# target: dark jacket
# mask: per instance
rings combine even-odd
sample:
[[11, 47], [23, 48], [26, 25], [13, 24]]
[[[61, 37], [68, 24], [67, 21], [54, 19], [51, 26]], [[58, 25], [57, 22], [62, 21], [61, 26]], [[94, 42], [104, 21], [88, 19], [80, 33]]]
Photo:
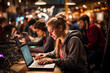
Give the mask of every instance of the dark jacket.
[[[53, 51], [54, 47], [54, 40], [50, 35], [49, 37], [48, 33], [46, 33], [46, 37], [43, 37], [40, 41], [36, 42], [31, 42], [27, 44], [30, 45], [36, 45], [37, 47], [35, 48], [30, 48], [30, 51], [33, 52], [40, 53], [44, 53]], [[37, 46], [41, 46], [39, 47]]]
[[3, 29], [0, 25], [0, 42], [3, 38], [3, 37], [4, 27]]
[[[81, 37], [81, 33], [77, 30], [72, 30], [74, 31], [69, 31], [67, 35], [63, 44], [62, 45], [63, 57], [62, 61], [60, 58], [56, 59], [54, 59], [54, 61], [60, 68], [61, 66], [62, 71], [65, 73], [87, 73], [87, 68], [86, 70], [87, 65], [86, 58], [86, 53], [84, 48], [83, 47], [82, 43], [80, 39]], [[49, 57], [55, 57], [55, 51], [51, 51], [53, 52], [48, 53]]]
[[88, 29], [87, 30], [87, 36], [89, 41], [88, 46], [88, 48], [92, 50], [92, 49], [96, 49], [100, 51], [102, 54], [104, 51], [105, 43], [105, 39], [103, 34], [101, 30], [95, 25], [94, 24], [90, 24]]
[[24, 25], [22, 24], [18, 31], [20, 32], [18, 33], [27, 32], [28, 32], [28, 25]]

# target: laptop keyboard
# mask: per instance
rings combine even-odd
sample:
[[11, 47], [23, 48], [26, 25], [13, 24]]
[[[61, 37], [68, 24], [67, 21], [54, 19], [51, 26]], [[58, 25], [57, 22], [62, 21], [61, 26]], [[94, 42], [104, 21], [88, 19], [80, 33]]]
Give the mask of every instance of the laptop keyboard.
[[44, 67], [44, 65], [40, 65], [39, 66], [38, 61], [34, 61], [31, 65], [31, 67], [35, 67], [42, 68]]

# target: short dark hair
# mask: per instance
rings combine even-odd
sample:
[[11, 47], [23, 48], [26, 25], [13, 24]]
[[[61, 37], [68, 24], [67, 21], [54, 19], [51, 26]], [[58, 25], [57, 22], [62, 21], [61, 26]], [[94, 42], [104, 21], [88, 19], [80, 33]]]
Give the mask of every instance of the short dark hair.
[[29, 19], [28, 26], [30, 26], [36, 23], [36, 20], [35, 19], [31, 19], [30, 21]]
[[1, 18], [0, 19], [0, 24], [1, 24], [7, 20], [7, 19], [3, 17]]
[[43, 31], [47, 31], [46, 25], [45, 21], [44, 21], [40, 19], [40, 20], [37, 21], [34, 26], [35, 29], [41, 29]]
[[85, 15], [84, 15], [78, 19], [80, 20], [87, 21], [89, 23], [90, 23], [89, 16]]
[[16, 21], [14, 17], [12, 19], [11, 17], [11, 22], [15, 22]]

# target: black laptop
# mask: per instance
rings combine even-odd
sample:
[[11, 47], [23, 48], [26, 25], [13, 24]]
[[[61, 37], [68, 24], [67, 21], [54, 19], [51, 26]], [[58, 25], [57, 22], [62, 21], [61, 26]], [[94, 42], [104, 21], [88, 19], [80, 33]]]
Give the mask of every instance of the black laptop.
[[48, 64], [44, 65], [40, 65], [38, 64], [39, 60], [36, 60], [34, 61], [32, 56], [30, 52], [27, 44], [23, 45], [20, 47], [20, 49], [24, 58], [26, 64], [29, 69], [34, 69], [47, 70], [54, 70], [55, 64], [55, 63]]
[[14, 38], [18, 47], [20, 48], [21, 44], [21, 43], [18, 37], [17, 36], [15, 37]]

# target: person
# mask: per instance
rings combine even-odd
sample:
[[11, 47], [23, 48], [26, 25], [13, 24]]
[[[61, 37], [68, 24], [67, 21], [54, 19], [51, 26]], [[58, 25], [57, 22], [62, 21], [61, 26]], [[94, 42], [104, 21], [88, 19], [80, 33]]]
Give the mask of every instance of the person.
[[4, 28], [7, 24], [7, 19], [3, 17], [1, 18], [0, 19], [0, 41], [4, 40], [3, 39]]
[[41, 38], [42, 36], [42, 39], [37, 42], [30, 42], [26, 44], [30, 45], [34, 45], [38, 47], [35, 48], [30, 48], [30, 50], [31, 52], [42, 53], [53, 51], [54, 47], [54, 42], [55, 42], [53, 38], [49, 36], [46, 26], [45, 22], [43, 20], [39, 20], [35, 23], [34, 27], [37, 33]]
[[[86, 53], [83, 47], [82, 43], [80, 39], [81, 37], [81, 33], [77, 30], [68, 31], [66, 24], [65, 18], [64, 20], [61, 16], [58, 16], [58, 18], [56, 17], [51, 18], [47, 23], [47, 28], [49, 32], [49, 34], [52, 38], [56, 40], [56, 43], [55, 50], [51, 52], [47, 53], [41, 53], [37, 55], [36, 59], [41, 59], [39, 60], [39, 64], [55, 63], [60, 67], [62, 72], [65, 73], [87, 73], [87, 67], [86, 69], [87, 65], [86, 58]], [[48, 57], [50, 58], [47, 58]]]
[[13, 25], [16, 26], [16, 20], [13, 16], [11, 19], [11, 24], [9, 25]]
[[37, 37], [38, 35], [37, 36], [36, 32], [34, 28], [34, 24], [35, 24], [37, 20], [40, 20], [38, 19], [31, 19], [28, 23], [28, 31], [27, 31], [29, 35], [33, 37]]
[[28, 24], [27, 18], [24, 18], [22, 26], [20, 23], [20, 26], [18, 30], [19, 33], [26, 32], [28, 29], [27, 30]]
[[88, 70], [91, 64], [95, 64], [97, 67], [98, 68], [99, 68], [102, 61], [104, 50], [105, 44], [105, 40], [104, 36], [102, 32], [96, 25], [92, 23], [93, 24], [90, 24], [89, 17], [87, 15], [83, 15], [83, 16], [79, 18], [79, 22], [82, 32], [82, 33], [86, 39], [84, 41], [84, 38], [82, 38], [83, 42], [83, 44], [87, 49], [86, 48], [87, 56], [88, 68]]
[[8, 41], [14, 38], [15, 34], [16, 32], [17, 34], [16, 30], [16, 27], [13, 25], [9, 25], [11, 24], [7, 25], [4, 27], [4, 38], [7, 42]]
[[70, 26], [70, 30], [79, 30], [80, 29], [80, 25], [78, 23], [77, 25], [77, 20], [75, 19], [74, 18], [71, 22]]

